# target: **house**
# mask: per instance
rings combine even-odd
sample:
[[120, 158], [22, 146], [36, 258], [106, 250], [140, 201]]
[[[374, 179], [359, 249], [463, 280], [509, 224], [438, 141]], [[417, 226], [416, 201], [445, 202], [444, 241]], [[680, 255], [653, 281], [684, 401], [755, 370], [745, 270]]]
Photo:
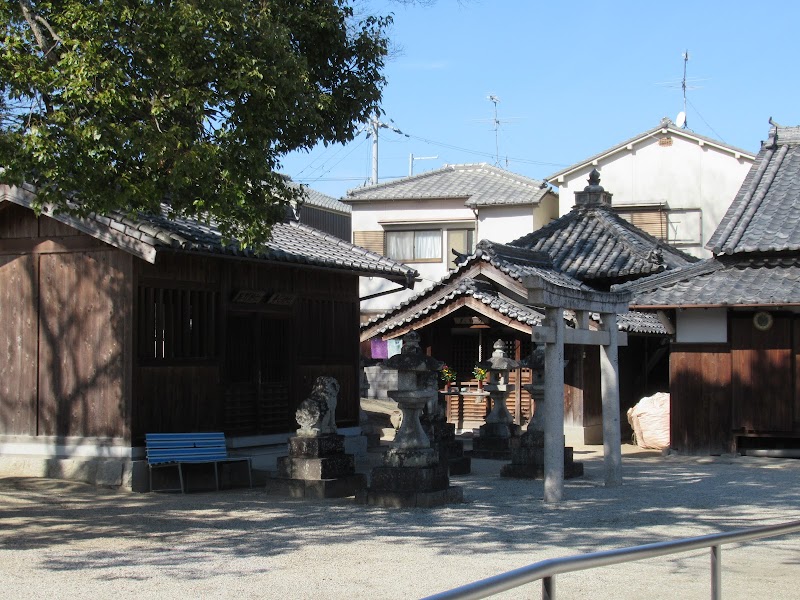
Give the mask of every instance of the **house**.
[[[729, 202], [739, 188], [755, 158], [754, 154], [679, 127], [665, 117], [658, 126], [550, 175], [545, 180], [557, 187], [562, 198], [570, 197], [570, 192], [581, 190], [590, 171], [596, 168], [602, 172], [605, 187], [615, 192], [615, 209], [629, 221], [659, 238], [697, 257], [711, 256], [703, 248], [722, 217]], [[561, 216], [570, 210], [569, 205], [563, 202], [560, 209]]]
[[45, 211], [39, 218], [31, 211], [34, 189], [2, 186], [0, 190], [0, 405], [0, 457], [28, 457], [31, 461], [115, 459], [118, 478], [130, 477], [131, 460], [141, 458], [144, 435], [151, 432], [225, 431], [234, 451], [253, 455], [260, 448], [282, 443], [295, 428], [294, 412], [320, 374], [334, 376], [342, 386], [336, 416], [342, 430], [357, 435], [359, 414], [358, 276], [386, 278], [400, 285], [413, 285], [415, 270], [292, 220], [275, 224], [270, 242], [260, 249], [240, 249], [238, 244], [225, 245], [215, 225], [160, 215], [142, 215], [134, 219], [119, 215], [79, 217]]
[[[492, 345], [498, 338], [508, 342], [507, 355], [520, 360], [530, 355], [532, 334], [543, 318], [542, 309], [529, 304], [520, 280], [531, 271], [589, 290], [607, 291], [613, 282], [620, 282], [693, 264], [697, 260], [628, 223], [612, 209], [612, 195], [599, 186], [599, 175], [595, 170], [585, 190], [576, 193], [575, 206], [570, 213], [533, 232], [504, 245], [482, 240], [468, 257], [432, 287], [362, 325], [362, 353], [368, 353], [382, 340], [397, 339], [412, 328], [418, 331], [428, 352], [457, 371], [461, 383], [470, 383], [473, 365], [491, 352]], [[633, 405], [640, 397], [668, 387], [666, 362], [670, 324], [656, 313], [629, 312], [619, 316], [619, 330], [630, 333], [627, 347], [620, 348], [620, 394], [623, 410]], [[600, 443], [602, 436], [598, 347], [570, 345], [566, 350], [569, 363], [565, 376], [565, 426], [569, 440], [581, 443]], [[509, 405], [519, 422], [529, 417], [530, 396], [519, 386]], [[458, 408], [462, 413], [450, 415], [452, 420], [467, 427], [482, 419], [482, 406], [465, 405]], [[522, 369], [513, 375], [513, 383], [530, 383], [530, 371]], [[381, 387], [375, 384], [370, 392], [376, 394]]]
[[305, 187], [303, 201], [298, 208], [299, 216], [299, 222], [349, 242], [352, 236], [351, 225], [351, 216], [352, 210], [349, 205], [313, 189]]
[[[428, 287], [445, 275], [454, 266], [457, 256], [471, 253], [477, 240], [485, 238], [505, 242], [542, 226], [558, 215], [558, 198], [546, 184], [485, 164], [446, 165], [439, 169], [388, 182], [350, 190], [343, 201], [352, 206], [353, 243], [411, 265], [420, 272], [420, 288]], [[396, 287], [382, 280], [364, 278], [360, 284], [362, 318], [366, 320], [393, 308], [412, 295], [407, 291], [393, 291]]]
[[800, 448], [800, 374], [797, 367], [800, 354], [800, 162], [800, 127], [783, 127], [773, 126], [751, 169], [706, 247], [714, 257], [690, 266], [620, 286], [633, 294], [632, 304], [640, 309], [668, 311], [676, 328], [670, 357], [671, 445], [677, 451], [687, 453], [714, 453], [740, 451], [757, 448], [779, 453], [788, 448]]

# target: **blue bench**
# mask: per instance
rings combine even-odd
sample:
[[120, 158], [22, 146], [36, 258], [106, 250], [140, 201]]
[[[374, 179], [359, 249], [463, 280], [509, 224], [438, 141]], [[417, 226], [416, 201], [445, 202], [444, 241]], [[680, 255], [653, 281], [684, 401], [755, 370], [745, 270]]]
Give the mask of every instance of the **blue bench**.
[[150, 485], [150, 490], [154, 492], [153, 485], [153, 469], [165, 467], [177, 467], [180, 484], [180, 488], [163, 488], [157, 491], [180, 491], [184, 494], [186, 488], [184, 479], [183, 464], [214, 464], [214, 469], [216, 489], [219, 490], [219, 463], [247, 462], [249, 483], [252, 488], [252, 473], [250, 457], [233, 457], [228, 455], [224, 433], [220, 432], [211, 433], [162, 433], [146, 434], [146, 455], [149, 467]]

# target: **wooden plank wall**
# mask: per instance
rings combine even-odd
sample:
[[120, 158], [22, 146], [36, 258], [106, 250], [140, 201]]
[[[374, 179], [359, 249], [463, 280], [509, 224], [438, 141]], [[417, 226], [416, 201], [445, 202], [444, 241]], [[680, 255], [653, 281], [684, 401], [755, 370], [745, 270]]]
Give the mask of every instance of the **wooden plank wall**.
[[118, 251], [41, 255], [40, 260], [41, 293], [39, 371], [40, 435], [125, 437], [123, 384], [126, 334], [131, 328], [126, 305], [130, 299], [127, 272], [131, 257]]
[[731, 434], [731, 356], [728, 344], [697, 344], [687, 345], [673, 344], [670, 357], [671, 429], [671, 445], [680, 452], [706, 454], [732, 451], [733, 442]]
[[13, 205], [0, 210], [0, 324], [0, 340], [6, 352], [0, 365], [0, 434], [20, 435], [125, 437], [126, 385], [124, 352], [130, 341], [129, 281], [131, 260], [129, 256], [47, 217], [36, 218], [29, 209]]
[[793, 428], [793, 416], [794, 392], [793, 380], [792, 316], [774, 314], [773, 326], [768, 331], [761, 331], [752, 324], [753, 314], [733, 314], [730, 320], [732, 369], [735, 376], [732, 387], [733, 419], [733, 429], [748, 432], [791, 432]]
[[37, 260], [32, 256], [0, 256], [0, 433], [12, 435], [35, 435], [37, 424], [37, 379], [38, 291]]

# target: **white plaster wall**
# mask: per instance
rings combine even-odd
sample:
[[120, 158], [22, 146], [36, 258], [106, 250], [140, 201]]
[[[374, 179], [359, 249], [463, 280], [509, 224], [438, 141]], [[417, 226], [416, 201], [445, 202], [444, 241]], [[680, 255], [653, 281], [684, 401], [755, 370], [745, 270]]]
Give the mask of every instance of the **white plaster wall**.
[[474, 223], [475, 218], [472, 210], [466, 207], [463, 199], [435, 199], [409, 200], [358, 202], [352, 204], [352, 231], [377, 231], [384, 230], [380, 222], [393, 221], [411, 221], [418, 222], [463, 220]]
[[[564, 216], [574, 205], [574, 192], [583, 190], [593, 167], [601, 173], [601, 186], [613, 195], [612, 203], [616, 206], [626, 204], [667, 203], [671, 209], [686, 208], [702, 210], [703, 227], [701, 243], [696, 246], [682, 249], [698, 256], [711, 256], [703, 248], [733, 200], [753, 162], [749, 157], [736, 157], [733, 153], [672, 133], [672, 146], [659, 146], [658, 140], [665, 135], [659, 133], [636, 144], [629, 150], [623, 150], [569, 175], [562, 182], [554, 181], [559, 187], [560, 199], [559, 213]], [[678, 230], [678, 234], [694, 233], [693, 223], [689, 223], [690, 232]]]
[[[427, 227], [442, 229], [442, 262], [406, 263], [419, 272], [421, 281], [416, 284], [413, 291], [405, 290], [361, 301], [361, 313], [380, 314], [396, 307], [404, 301], [430, 287], [447, 274], [450, 249], [447, 245], [447, 228], [461, 229], [475, 225], [475, 213], [464, 205], [464, 199], [429, 199], [415, 200], [378, 201], [366, 203], [353, 203], [352, 224], [353, 231], [386, 231], [392, 229], [418, 228], [423, 229]], [[512, 241], [546, 224], [557, 215], [557, 199], [555, 195], [547, 195], [541, 205], [535, 209], [529, 206], [485, 207], [478, 209], [478, 221], [474, 239], [475, 243], [483, 239], [504, 243]], [[364, 278], [360, 278], [359, 295], [363, 297], [395, 288], [399, 285], [381, 278]], [[383, 226], [388, 222], [416, 223], [412, 225]]]
[[676, 343], [727, 343], [727, 308], [711, 308], [709, 309], [692, 309], [678, 310], [676, 314]]
[[508, 243], [532, 231], [534, 226], [534, 216], [535, 210], [530, 206], [511, 206], [509, 207], [484, 207], [479, 209], [479, 226], [476, 242], [484, 239], [500, 243]]

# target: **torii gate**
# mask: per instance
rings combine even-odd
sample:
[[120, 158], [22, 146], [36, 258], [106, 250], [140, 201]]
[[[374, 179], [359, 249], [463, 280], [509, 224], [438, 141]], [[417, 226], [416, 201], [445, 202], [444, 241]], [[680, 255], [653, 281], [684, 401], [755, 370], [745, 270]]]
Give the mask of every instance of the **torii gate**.
[[[617, 314], [628, 311], [631, 292], [603, 292], [559, 285], [537, 275], [528, 275], [521, 281], [528, 291], [528, 304], [545, 308], [545, 324], [532, 330], [532, 342], [545, 344], [544, 447], [544, 502], [558, 502], [563, 498], [564, 473], [564, 344], [601, 345], [600, 360], [604, 455], [605, 486], [617, 486], [622, 484], [618, 345], [627, 345], [627, 334], [618, 332]], [[565, 327], [564, 310], [574, 310], [578, 321], [575, 329]], [[590, 313], [600, 313], [601, 329], [597, 331], [589, 330]]]

